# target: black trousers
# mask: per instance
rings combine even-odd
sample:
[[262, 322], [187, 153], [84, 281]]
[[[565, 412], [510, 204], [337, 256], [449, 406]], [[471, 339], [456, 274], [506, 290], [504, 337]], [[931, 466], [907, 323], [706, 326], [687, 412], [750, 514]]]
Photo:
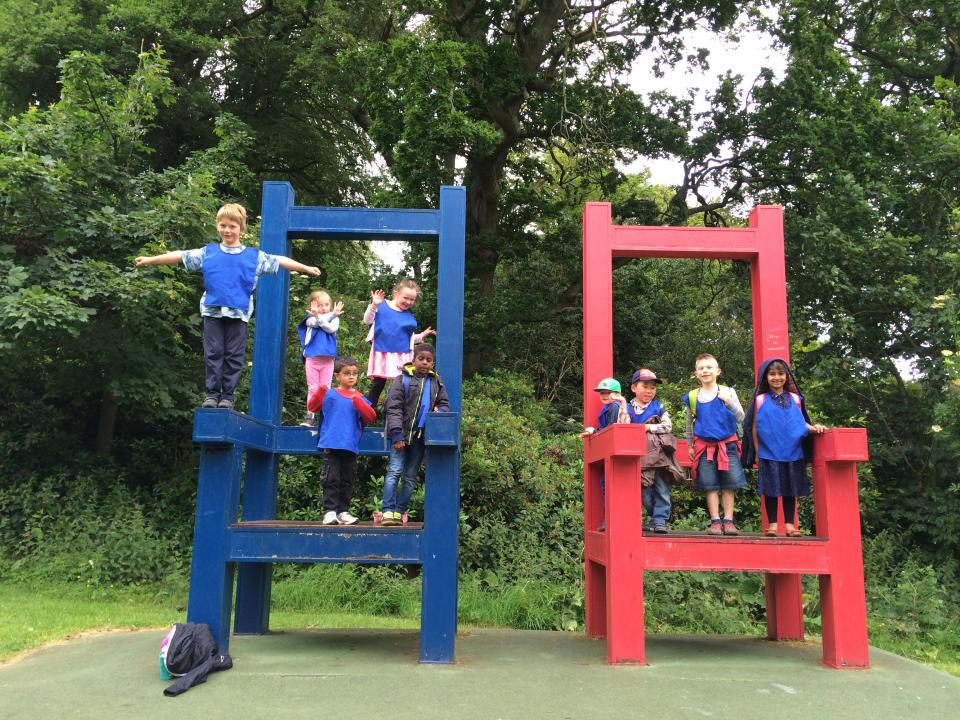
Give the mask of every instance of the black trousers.
[[236, 318], [222, 318], [203, 317], [203, 337], [205, 372], [205, 388], [208, 397], [233, 401], [244, 363], [247, 341], [248, 323]]
[[357, 474], [357, 454], [347, 450], [333, 449], [324, 449], [323, 454], [323, 468], [322, 472], [323, 494], [323, 508], [325, 512], [333, 511], [338, 513], [348, 511], [352, 495], [352, 490]]

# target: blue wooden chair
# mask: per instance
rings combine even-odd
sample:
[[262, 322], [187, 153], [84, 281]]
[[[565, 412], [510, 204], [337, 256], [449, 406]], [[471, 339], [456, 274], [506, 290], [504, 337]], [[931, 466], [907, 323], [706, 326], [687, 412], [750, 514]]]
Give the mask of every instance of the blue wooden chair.
[[[439, 209], [368, 209], [295, 206], [293, 188], [286, 182], [264, 183], [260, 248], [269, 253], [290, 255], [292, 238], [326, 238], [354, 240], [438, 241], [437, 366], [450, 395], [450, 412], [431, 414], [426, 423], [426, 466], [424, 523], [393, 528], [369, 525], [337, 526], [276, 520], [279, 458], [284, 454], [316, 454], [315, 438], [306, 427], [282, 427], [281, 418], [288, 321], [289, 272], [262, 277], [258, 289], [249, 414], [219, 408], [196, 410], [193, 439], [202, 445], [187, 621], [209, 623], [223, 653], [228, 651], [235, 568], [238, 575], [234, 633], [261, 634], [268, 632], [273, 562], [311, 562], [421, 565], [422, 573], [421, 663], [452, 663], [456, 630], [458, 520], [459, 508], [465, 217], [465, 187], [441, 187]], [[361, 444], [361, 455], [387, 455], [382, 427], [366, 428]]]

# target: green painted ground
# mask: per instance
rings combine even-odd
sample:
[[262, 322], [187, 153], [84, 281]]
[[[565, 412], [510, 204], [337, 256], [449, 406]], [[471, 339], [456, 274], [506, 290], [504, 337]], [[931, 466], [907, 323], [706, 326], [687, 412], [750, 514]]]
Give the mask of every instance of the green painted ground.
[[235, 718], [418, 718], [514, 720], [581, 718], [717, 718], [761, 720], [777, 717], [883, 720], [939, 720], [955, 717], [960, 703], [960, 679], [878, 650], [872, 650], [873, 667], [867, 671], [834, 671], [819, 665], [820, 647], [815, 643], [771, 643], [760, 639], [693, 636], [648, 638], [649, 667], [610, 667], [604, 663], [604, 643], [570, 633], [494, 630], [469, 631], [458, 638], [458, 662], [449, 666], [424, 666], [417, 663], [418, 632], [406, 630], [324, 630], [232, 639], [235, 667], [176, 698], [163, 697], [156, 656], [162, 631], [110, 633], [44, 649], [0, 668], [0, 715], [6, 720], [133, 718], [137, 720]]

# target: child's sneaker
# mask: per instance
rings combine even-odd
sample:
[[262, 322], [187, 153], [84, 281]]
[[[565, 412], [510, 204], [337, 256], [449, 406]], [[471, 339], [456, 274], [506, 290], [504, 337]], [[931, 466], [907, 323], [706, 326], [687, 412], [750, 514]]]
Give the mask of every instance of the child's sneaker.
[[309, 427], [313, 427], [316, 423], [315, 418], [315, 414], [311, 412], [306, 412], [303, 419], [300, 423], [301, 426]]
[[234, 401], [227, 399], [220, 399], [217, 405], [218, 408], [232, 410], [234, 407]]
[[723, 526], [722, 531], [724, 535], [730, 535], [732, 536], [739, 535], [740, 531], [734, 523], [732, 519], [725, 518], [723, 521]]
[[667, 524], [663, 522], [658, 522], [653, 524], [653, 532], [659, 534], [666, 534], [668, 531]]
[[381, 524], [384, 526], [397, 526], [401, 524], [401, 516], [399, 512], [393, 511], [385, 511], [383, 514]]
[[354, 516], [348, 512], [345, 511], [340, 513], [336, 516], [338, 523], [344, 525], [350, 525], [354, 524], [358, 522], [358, 518]]
[[707, 534], [712, 535], [723, 535], [723, 529], [719, 518], [711, 519], [711, 520], [707, 530]]
[[207, 396], [202, 403], [201, 408], [210, 409], [217, 408], [218, 404], [218, 398], [211, 396]]
[[325, 525], [334, 525], [338, 524], [337, 512], [333, 511], [329, 511], [324, 514], [322, 522]]

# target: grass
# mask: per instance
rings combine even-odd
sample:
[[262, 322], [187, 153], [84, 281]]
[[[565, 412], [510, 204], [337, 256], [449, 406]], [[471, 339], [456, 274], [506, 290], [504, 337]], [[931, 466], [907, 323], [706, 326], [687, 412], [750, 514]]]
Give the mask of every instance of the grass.
[[[28, 584], [0, 582], [0, 663], [47, 644], [67, 640], [92, 632], [111, 630], [165, 628], [176, 622], [185, 622], [185, 599], [153, 588], [90, 588], [75, 584], [32, 583]], [[305, 610], [274, 609], [271, 613], [271, 626], [276, 629], [310, 629], [348, 627], [383, 628], [418, 628], [420, 620], [413, 618], [381, 617], [355, 612], [328, 612]]]
[[[181, 586], [166, 588], [153, 586], [96, 588], [77, 584], [34, 580], [30, 582], [0, 581], [0, 663], [47, 644], [67, 640], [86, 633], [106, 630], [163, 628], [185, 620], [186, 590]], [[346, 627], [419, 628], [419, 581], [383, 583], [386, 577], [375, 579], [376, 589], [359, 587], [351, 569], [338, 566], [316, 566], [303, 574], [274, 581], [271, 627], [275, 629], [313, 629]], [[555, 588], [535, 583], [491, 587], [472, 576], [461, 579], [459, 610], [461, 625], [577, 630], [577, 622], [569, 598]], [[871, 618], [870, 644], [960, 677], [960, 660], [952, 642], [937, 642], [934, 638], [893, 631], [883, 622]], [[684, 632], [684, 628], [670, 627], [667, 632]]]

